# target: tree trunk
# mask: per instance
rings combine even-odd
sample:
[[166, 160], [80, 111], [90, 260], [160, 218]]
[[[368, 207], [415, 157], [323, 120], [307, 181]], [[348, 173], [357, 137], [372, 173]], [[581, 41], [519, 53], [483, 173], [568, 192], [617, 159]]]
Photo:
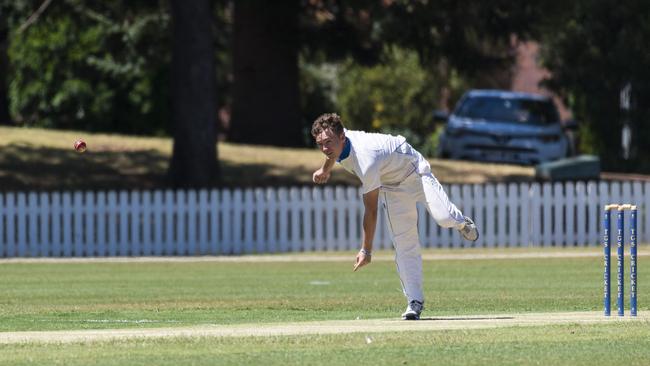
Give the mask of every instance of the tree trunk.
[[7, 77], [9, 60], [8, 59], [8, 31], [6, 23], [6, 19], [0, 19], [1, 24], [0, 25], [0, 125], [13, 125], [9, 112], [8, 83]]
[[173, 186], [179, 188], [196, 188], [214, 185], [219, 175], [217, 158], [216, 137], [217, 117], [215, 67], [212, 28], [212, 13], [210, 0], [193, 0], [189, 1], [171, 0], [173, 29], [172, 42], [172, 112], [174, 144], [170, 167], [170, 174]]
[[268, 1], [250, 0], [236, 0], [234, 4], [233, 65], [234, 71], [233, 94], [233, 108], [230, 141], [281, 146], [299, 146], [304, 144], [299, 97], [298, 44], [297, 22], [299, 10], [299, 0]]

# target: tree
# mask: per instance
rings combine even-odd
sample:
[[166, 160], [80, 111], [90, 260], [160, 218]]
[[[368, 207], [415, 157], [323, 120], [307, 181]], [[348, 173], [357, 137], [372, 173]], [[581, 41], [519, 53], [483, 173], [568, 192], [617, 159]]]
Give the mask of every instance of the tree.
[[9, 61], [8, 51], [10, 38], [10, 32], [12, 28], [17, 28], [17, 24], [25, 19], [26, 8], [30, 7], [29, 0], [0, 0], [0, 125], [12, 125], [13, 121], [10, 115], [9, 96], [8, 87]]
[[7, 78], [9, 61], [7, 52], [8, 44], [8, 26], [6, 17], [0, 15], [0, 125], [8, 125], [12, 124], [11, 118], [9, 114], [9, 103], [7, 85]]
[[[504, 0], [489, 2], [470, 0], [446, 1], [417, 1], [397, 0], [348, 2], [336, 0], [265, 2], [250, 0], [235, 1], [233, 116], [231, 137], [233, 141], [282, 145], [297, 145], [305, 143], [299, 134], [301, 129], [308, 129], [309, 121], [302, 121], [295, 102], [297, 93], [298, 53], [308, 62], [339, 61], [351, 58], [358, 63], [370, 66], [385, 60], [384, 51], [388, 45], [416, 51], [423, 66], [443, 86], [450, 84], [455, 72], [475, 86], [503, 86], [509, 82], [508, 68], [513, 60], [512, 43], [513, 37], [524, 39], [532, 34], [535, 22], [540, 13], [538, 5]], [[291, 36], [297, 32], [301, 37]]]
[[35, 0], [21, 12], [26, 14], [10, 27], [9, 57], [11, 66], [9, 95], [11, 112], [17, 123], [30, 126], [140, 134], [169, 134], [169, 76], [170, 52], [169, 12], [163, 2], [151, 0], [137, 2], [76, 0], [53, 1], [37, 19], [30, 22], [24, 19], [34, 19], [29, 15], [38, 13], [39, 5], [48, 3]]
[[[562, 4], [562, 12], [553, 12], [559, 16], [548, 18], [543, 27], [543, 62], [552, 73], [547, 85], [565, 98], [580, 124], [581, 150], [600, 155], [604, 169], [622, 171], [650, 171], [650, 151], [640, 146], [650, 139], [650, 130], [643, 125], [650, 117], [650, 109], [646, 107], [650, 101], [650, 52], [646, 46], [650, 33], [647, 20], [650, 9], [650, 3], [643, 1], [619, 2], [611, 0], [590, 1], [582, 0]], [[632, 155], [626, 160], [622, 147], [623, 121], [627, 119], [631, 120], [632, 140]], [[629, 83], [632, 87], [632, 109], [630, 115], [620, 107], [620, 92]]]
[[298, 64], [298, 24], [299, 0], [271, 1], [247, 0], [237, 0], [234, 5], [233, 58], [233, 95], [232, 118], [230, 141], [281, 146], [294, 146], [302, 144]]
[[204, 187], [212, 185], [218, 177], [216, 138], [216, 95], [213, 38], [212, 33], [212, 14], [210, 0], [195, 0], [188, 2], [180, 0], [171, 0], [171, 8], [173, 33], [172, 40], [172, 111], [174, 144], [170, 167], [170, 176], [175, 187]]
[[[537, 3], [504, 0], [492, 1], [461, 0], [455, 1], [420, 1], [394, 0], [388, 8], [386, 19], [383, 23], [383, 37], [387, 43], [394, 44], [416, 51], [419, 55], [421, 64], [437, 79], [444, 89], [450, 88], [453, 74], [459, 76], [465, 86], [487, 88], [509, 88], [511, 80], [511, 68], [515, 58], [514, 47], [518, 41], [537, 36], [537, 24], [541, 21], [545, 8]], [[457, 99], [457, 95], [450, 100]]]

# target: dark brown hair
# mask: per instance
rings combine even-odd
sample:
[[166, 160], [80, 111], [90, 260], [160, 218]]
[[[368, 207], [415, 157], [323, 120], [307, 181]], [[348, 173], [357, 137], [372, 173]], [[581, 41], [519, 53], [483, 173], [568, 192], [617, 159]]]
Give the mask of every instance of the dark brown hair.
[[312, 125], [311, 133], [314, 138], [320, 134], [324, 130], [329, 129], [337, 135], [343, 134], [344, 128], [340, 116], [334, 113], [327, 113], [321, 115], [316, 119]]

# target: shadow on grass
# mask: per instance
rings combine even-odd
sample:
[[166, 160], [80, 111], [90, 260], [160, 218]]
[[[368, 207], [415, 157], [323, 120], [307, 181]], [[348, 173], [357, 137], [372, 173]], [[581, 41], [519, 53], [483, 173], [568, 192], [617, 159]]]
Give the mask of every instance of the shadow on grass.
[[[91, 150], [80, 154], [71, 149], [62, 149], [21, 144], [12, 144], [0, 148], [0, 191], [124, 190], [163, 189], [172, 188], [167, 173], [170, 155], [155, 149], [141, 150]], [[242, 188], [257, 187], [303, 186], [313, 187], [312, 179], [313, 167], [290, 163], [245, 163], [222, 160], [220, 164], [221, 172], [221, 182], [214, 187]], [[532, 181], [533, 177], [523, 174], [472, 170], [463, 172], [455, 171], [452, 167], [433, 165], [434, 174], [443, 183], [525, 182]], [[332, 175], [330, 180], [326, 186], [360, 186], [359, 179], [339, 168]]]
[[[315, 186], [312, 180], [313, 171], [305, 167], [283, 166], [285, 167], [272, 166], [264, 164], [233, 164], [221, 161], [222, 182], [222, 186], [229, 187], [270, 187], [307, 186], [311, 187]], [[360, 182], [355, 176], [343, 171], [338, 171], [331, 176], [330, 180], [326, 186], [346, 185], [359, 186]]]
[[58, 190], [76, 190], [143, 189], [167, 186], [166, 174], [167, 158], [155, 150], [131, 151], [126, 152], [116, 151], [108, 151], [96, 152], [91, 151], [81, 154], [71, 149], [67, 150], [14, 144], [1, 148], [0, 153], [0, 191], [16, 191], [39, 190], [45, 191]]
[[[171, 188], [167, 174], [169, 156], [157, 150], [101, 151], [90, 150], [82, 154], [69, 150], [33, 146], [22, 144], [11, 144], [0, 149], [0, 191], [12, 191], [117, 190], [162, 189]], [[221, 184], [214, 187], [231, 187], [312, 186], [311, 178], [312, 172], [305, 167], [275, 166], [264, 164], [235, 164], [221, 161]], [[338, 174], [332, 179], [331, 184], [358, 185], [355, 178], [348, 174]]]

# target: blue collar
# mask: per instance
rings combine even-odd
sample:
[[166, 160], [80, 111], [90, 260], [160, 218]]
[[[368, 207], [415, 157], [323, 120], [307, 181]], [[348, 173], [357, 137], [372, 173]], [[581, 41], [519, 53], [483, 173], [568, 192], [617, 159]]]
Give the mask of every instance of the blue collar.
[[351, 148], [351, 144], [349, 138], [346, 137], [346, 139], [345, 144], [341, 153], [338, 159], [337, 158], [337, 162], [340, 162], [348, 157], [350, 153]]

